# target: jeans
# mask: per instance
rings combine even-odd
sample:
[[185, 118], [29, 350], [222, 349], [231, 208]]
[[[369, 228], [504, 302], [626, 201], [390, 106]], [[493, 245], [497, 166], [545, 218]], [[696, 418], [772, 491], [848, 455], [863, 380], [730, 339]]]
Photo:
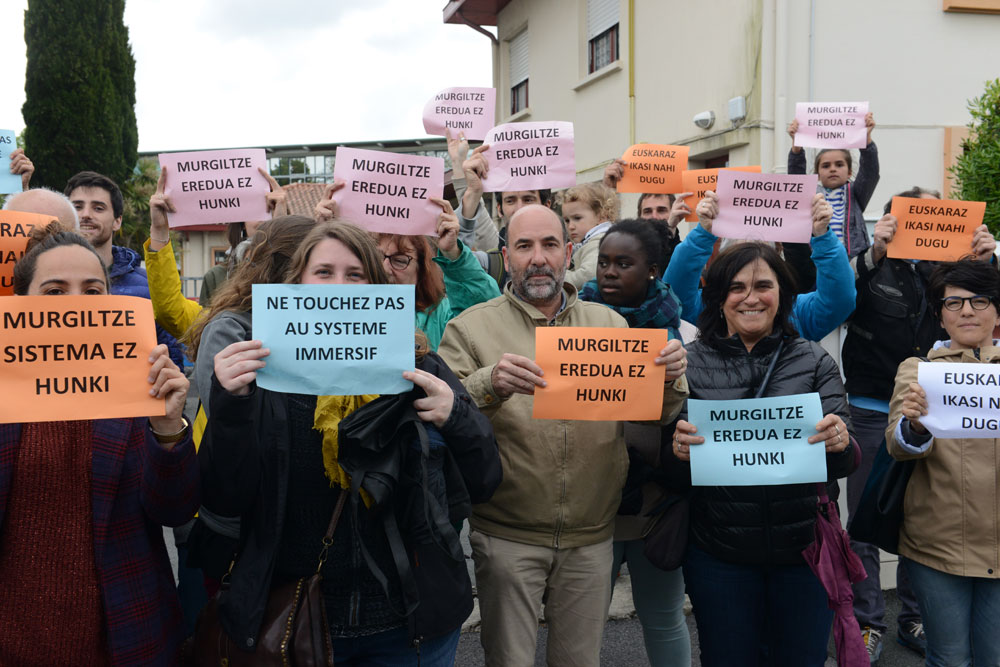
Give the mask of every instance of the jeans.
[[631, 579], [633, 603], [642, 626], [644, 641], [649, 661], [652, 667], [688, 667], [691, 663], [690, 637], [683, 611], [685, 590], [682, 569], [667, 571], [655, 567], [643, 554], [644, 540], [642, 539], [613, 542], [614, 558], [612, 569], [612, 585], [618, 574], [623, 561], [627, 562]]
[[[862, 453], [862, 462], [858, 469], [847, 477], [847, 500], [849, 517], [853, 516], [861, 497], [877, 451], [887, 446], [884, 437], [888, 421], [887, 414], [850, 405], [850, 414], [856, 437]], [[867, 543], [851, 540], [852, 548], [862, 561], [867, 574], [866, 580], [853, 584], [855, 615], [861, 628], [868, 626], [882, 633], [886, 632], [885, 615], [885, 603], [880, 581], [880, 553], [878, 547]], [[920, 622], [920, 608], [904, 568], [897, 564], [897, 592], [901, 605], [897, 621], [899, 627], [911, 622]]]
[[927, 642], [926, 666], [931, 667], [967, 667], [974, 663], [976, 667], [1000, 667], [1000, 580], [952, 575], [904, 558], [902, 562], [909, 575], [924, 615], [924, 626]]
[[710, 667], [823, 667], [827, 657], [827, 645], [833, 622], [833, 612], [828, 608], [827, 595], [819, 581], [807, 565], [744, 565], [722, 561], [689, 544], [684, 565], [684, 575], [697, 624], [702, 666]]
[[336, 665], [355, 665], [369, 667], [406, 667], [419, 665], [423, 667], [453, 667], [461, 631], [460, 627], [449, 634], [422, 642], [418, 650], [410, 644], [408, 628], [404, 627], [372, 635], [350, 638], [333, 638], [334, 659]]

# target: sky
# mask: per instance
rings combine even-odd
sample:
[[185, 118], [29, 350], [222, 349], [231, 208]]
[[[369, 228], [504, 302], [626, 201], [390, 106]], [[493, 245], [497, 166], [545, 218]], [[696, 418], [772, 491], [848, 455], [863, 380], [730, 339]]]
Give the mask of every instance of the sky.
[[[140, 151], [156, 151], [414, 138], [427, 137], [422, 126], [422, 107], [437, 91], [450, 86], [492, 86], [490, 39], [464, 25], [443, 24], [442, 13], [446, 0], [367, 0], [351, 3], [340, 0], [128, 0], [124, 16], [136, 64], [136, 108]], [[23, 130], [25, 54], [23, 19], [28, 0], [1, 0], [0, 22], [6, 38], [0, 41], [0, 70], [3, 74], [0, 98], [0, 129]]]

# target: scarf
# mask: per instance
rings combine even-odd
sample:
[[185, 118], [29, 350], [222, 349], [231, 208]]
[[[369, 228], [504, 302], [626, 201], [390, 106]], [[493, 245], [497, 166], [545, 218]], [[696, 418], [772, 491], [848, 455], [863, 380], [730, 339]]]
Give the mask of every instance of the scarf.
[[833, 214], [829, 223], [829, 229], [833, 230], [838, 238], [843, 240], [844, 236], [844, 227], [845, 223], [847, 184], [833, 189], [823, 187], [823, 193], [826, 200], [831, 206], [833, 210]]
[[681, 308], [670, 287], [658, 277], [649, 282], [646, 297], [642, 304], [636, 307], [612, 306], [603, 301], [596, 279], [589, 280], [583, 287], [579, 295], [582, 300], [607, 305], [625, 318], [631, 328], [644, 328], [667, 329], [671, 339], [680, 338], [679, 332]]
[[[331, 486], [338, 486], [344, 489], [350, 489], [351, 482], [350, 477], [338, 463], [339, 451], [339, 422], [357, 409], [378, 398], [378, 395], [356, 395], [354, 396], [318, 396], [314, 417], [314, 429], [322, 432], [323, 436], [322, 448], [324, 469]], [[362, 489], [360, 493], [366, 507], [371, 507], [372, 499], [368, 492]]]

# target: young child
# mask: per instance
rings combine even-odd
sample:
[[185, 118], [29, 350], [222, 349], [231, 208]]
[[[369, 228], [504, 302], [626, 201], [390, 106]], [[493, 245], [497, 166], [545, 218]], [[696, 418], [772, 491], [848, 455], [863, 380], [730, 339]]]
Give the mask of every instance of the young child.
[[568, 228], [573, 247], [572, 265], [566, 274], [565, 281], [572, 283], [579, 291], [586, 282], [595, 278], [599, 243], [601, 239], [618, 217], [619, 203], [615, 192], [601, 183], [590, 183], [573, 187], [561, 192], [560, 199], [562, 214]]

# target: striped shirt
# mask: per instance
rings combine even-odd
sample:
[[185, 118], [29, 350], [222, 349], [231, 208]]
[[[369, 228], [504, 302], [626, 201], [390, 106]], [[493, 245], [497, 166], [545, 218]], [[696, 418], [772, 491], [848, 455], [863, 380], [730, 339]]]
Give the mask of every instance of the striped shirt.
[[823, 186], [823, 193], [826, 200], [831, 206], [833, 210], [833, 214], [829, 223], [829, 229], [833, 230], [838, 238], [843, 242], [847, 200], [846, 202], [847, 184], [831, 190]]

